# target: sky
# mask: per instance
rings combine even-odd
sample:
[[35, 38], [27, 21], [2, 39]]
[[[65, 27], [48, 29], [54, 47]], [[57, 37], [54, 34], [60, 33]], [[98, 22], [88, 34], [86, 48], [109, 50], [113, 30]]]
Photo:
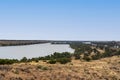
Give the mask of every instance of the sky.
[[116, 41], [120, 40], [120, 0], [0, 0], [0, 39], [8, 39], [29, 40], [116, 40]]

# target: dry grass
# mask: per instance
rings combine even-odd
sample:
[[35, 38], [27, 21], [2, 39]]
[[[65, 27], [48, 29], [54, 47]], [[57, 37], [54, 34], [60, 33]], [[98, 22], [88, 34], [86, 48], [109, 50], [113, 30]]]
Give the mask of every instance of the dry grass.
[[48, 64], [45, 62], [41, 61], [37, 63], [33, 62], [29, 63], [25, 63], [10, 65], [1, 65], [0, 68], [0, 80], [120, 80], [120, 57], [116, 56], [110, 58], [106, 58], [99, 60], [88, 62], [86, 62], [78, 60], [72, 60], [72, 62], [64, 65], [58, 63], [56, 64]]

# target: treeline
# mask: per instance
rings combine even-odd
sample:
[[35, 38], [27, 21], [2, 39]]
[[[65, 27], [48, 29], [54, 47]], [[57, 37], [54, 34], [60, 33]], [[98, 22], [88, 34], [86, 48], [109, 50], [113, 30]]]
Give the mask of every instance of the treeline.
[[60, 53], [56, 52], [54, 54], [43, 57], [34, 58], [30, 59], [28, 59], [28, 62], [34, 61], [38, 62], [40, 60], [49, 61], [46, 63], [54, 64], [58, 62], [62, 64], [67, 64], [65, 63], [71, 62], [71, 60], [72, 54], [67, 52]]
[[37, 44], [42, 43], [46, 43], [50, 41], [38, 40], [0, 40], [0, 46], [13, 46], [26, 45]]
[[71, 60], [72, 54], [67, 52], [59, 53], [55, 52], [54, 54], [43, 57], [34, 58], [30, 59], [28, 59], [25, 57], [24, 56], [21, 60], [13, 59], [0, 59], [0, 63], [1, 65], [8, 64], [20, 63], [25, 62], [23, 63], [29, 62], [36, 61], [34, 62], [39, 62], [41, 60], [48, 62], [46, 63], [54, 64], [58, 62], [58, 63], [65, 64], [69, 62], [71, 62]]
[[97, 44], [98, 47], [104, 47], [105, 46], [110, 47], [119, 46], [120, 48], [120, 42], [112, 41], [105, 41], [101, 42], [92, 42], [93, 44]]
[[0, 59], [0, 65], [10, 64], [17, 63], [20, 61], [16, 59]]

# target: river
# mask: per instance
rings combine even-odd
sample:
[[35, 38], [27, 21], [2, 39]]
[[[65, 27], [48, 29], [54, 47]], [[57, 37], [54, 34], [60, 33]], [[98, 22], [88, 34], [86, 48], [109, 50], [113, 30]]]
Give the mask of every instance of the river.
[[70, 48], [71, 47], [67, 44], [57, 44], [46, 43], [42, 44], [36, 44], [32, 45], [18, 46], [14, 46], [0, 47], [0, 58], [5, 59], [5, 58], [12, 59], [20, 59], [24, 57], [30, 58], [44, 56], [52, 54], [55, 52], [68, 52], [73, 53], [74, 51], [74, 49]]

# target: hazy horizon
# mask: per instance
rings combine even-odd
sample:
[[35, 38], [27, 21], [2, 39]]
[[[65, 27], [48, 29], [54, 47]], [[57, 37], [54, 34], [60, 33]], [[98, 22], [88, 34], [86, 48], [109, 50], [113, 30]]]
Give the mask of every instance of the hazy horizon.
[[115, 41], [120, 41], [119, 35], [120, 33], [120, 0], [1, 0], [0, 3], [0, 40], [2, 39], [15, 40], [72, 40], [79, 41], [77, 40], [88, 41]]
[[[108, 41], [120, 41], [120, 40], [63, 40], [53, 39], [54, 40], [45, 39], [47, 40], [43, 39], [0, 39], [1, 40], [5, 41], [6, 40], [19, 40], [17, 41], [22, 40], [29, 40], [27, 41], [32, 40], [36, 40], [47, 41], [99, 41], [97, 42], [102, 41], [104, 41], [102, 42], [106, 41], [110, 42]], [[48, 43], [49, 43], [50, 42], [48, 42]]]

